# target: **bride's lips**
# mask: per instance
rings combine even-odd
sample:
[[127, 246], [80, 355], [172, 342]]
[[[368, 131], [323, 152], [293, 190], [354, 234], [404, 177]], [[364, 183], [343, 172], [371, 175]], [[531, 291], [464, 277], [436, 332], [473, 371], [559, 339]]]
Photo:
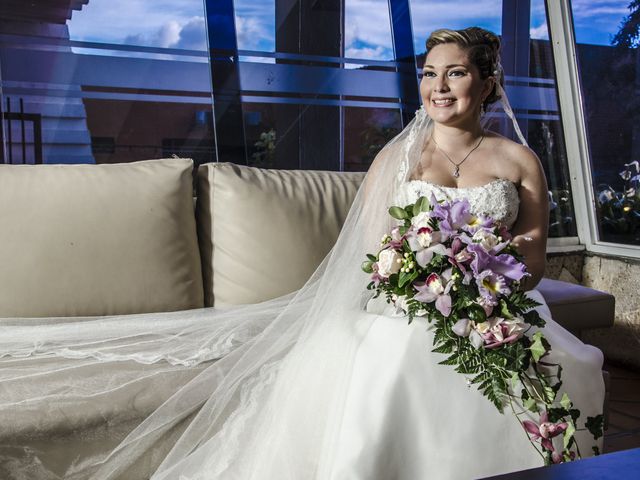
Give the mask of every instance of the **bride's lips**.
[[444, 98], [440, 99], [432, 99], [431, 103], [436, 107], [447, 107], [452, 105], [456, 100], [453, 98]]
[[432, 100], [432, 104], [437, 107], [446, 107], [452, 105], [455, 101], [455, 99], [451, 98], [448, 98], [444, 99], [434, 99]]

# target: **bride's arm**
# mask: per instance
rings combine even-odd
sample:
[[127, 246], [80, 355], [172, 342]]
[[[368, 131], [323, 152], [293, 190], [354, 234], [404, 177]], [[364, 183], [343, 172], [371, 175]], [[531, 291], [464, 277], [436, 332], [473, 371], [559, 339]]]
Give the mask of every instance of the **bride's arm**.
[[523, 279], [523, 286], [525, 290], [533, 289], [539, 282], [543, 276], [546, 262], [546, 247], [548, 231], [549, 214], [548, 189], [543, 169], [539, 159], [528, 147], [518, 146], [517, 160], [520, 165], [520, 180], [519, 192], [520, 204], [518, 216], [512, 230], [513, 240], [524, 259], [531, 277]]

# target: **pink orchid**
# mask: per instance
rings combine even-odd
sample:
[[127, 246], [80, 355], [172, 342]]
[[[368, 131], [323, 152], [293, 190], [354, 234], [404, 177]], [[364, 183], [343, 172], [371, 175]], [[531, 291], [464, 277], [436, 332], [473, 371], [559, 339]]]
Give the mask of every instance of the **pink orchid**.
[[422, 268], [426, 267], [432, 259], [435, 254], [445, 255], [449, 256], [451, 251], [444, 246], [441, 242], [443, 241], [440, 231], [434, 231], [428, 227], [421, 227], [416, 230], [412, 230], [407, 234], [406, 238], [411, 250], [415, 252], [416, 261]]
[[549, 422], [548, 415], [546, 411], [540, 415], [540, 424], [527, 420], [523, 421], [524, 428], [534, 441], [539, 439], [543, 449], [552, 452], [555, 452], [551, 439], [563, 433], [568, 428], [568, 424], [566, 422], [558, 423]]
[[452, 300], [449, 292], [454, 282], [451, 280], [452, 270], [450, 267], [440, 275], [433, 273], [429, 275], [424, 283], [418, 281], [413, 285], [418, 292], [414, 297], [417, 301], [428, 303], [435, 301], [436, 308], [443, 316], [447, 317], [451, 313], [452, 305]]
[[450, 264], [458, 268], [463, 274], [467, 274], [467, 267], [470, 262], [475, 258], [471, 253], [467, 251], [465, 243], [459, 237], [455, 237], [452, 241], [451, 246], [451, 251], [448, 260]]
[[[553, 451], [551, 455], [551, 459], [553, 464], [565, 463], [565, 459], [564, 454], [559, 453], [555, 451]], [[573, 451], [569, 451], [571, 452], [568, 452], [568, 457], [570, 461], [576, 460], [575, 459], [577, 454]]]

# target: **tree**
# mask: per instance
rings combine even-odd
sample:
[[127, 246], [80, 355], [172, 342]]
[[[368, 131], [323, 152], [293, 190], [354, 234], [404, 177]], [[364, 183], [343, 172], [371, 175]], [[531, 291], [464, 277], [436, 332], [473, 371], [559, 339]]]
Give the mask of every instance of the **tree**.
[[640, 44], [640, 0], [632, 0], [628, 6], [630, 11], [630, 15], [624, 18], [618, 32], [613, 38], [611, 43], [615, 46], [627, 48], [637, 48]]

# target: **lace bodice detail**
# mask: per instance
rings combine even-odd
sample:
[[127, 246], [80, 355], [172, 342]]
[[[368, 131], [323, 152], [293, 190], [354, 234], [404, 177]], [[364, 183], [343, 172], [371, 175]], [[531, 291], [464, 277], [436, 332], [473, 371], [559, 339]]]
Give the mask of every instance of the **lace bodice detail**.
[[405, 183], [400, 190], [398, 197], [399, 204], [406, 205], [415, 202], [421, 195], [430, 198], [432, 192], [438, 200], [452, 200], [467, 197], [473, 213], [488, 215], [510, 228], [514, 225], [518, 214], [519, 204], [519, 197], [516, 185], [508, 179], [496, 179], [486, 184], [479, 186], [458, 188], [439, 185], [423, 180], [413, 180]]

